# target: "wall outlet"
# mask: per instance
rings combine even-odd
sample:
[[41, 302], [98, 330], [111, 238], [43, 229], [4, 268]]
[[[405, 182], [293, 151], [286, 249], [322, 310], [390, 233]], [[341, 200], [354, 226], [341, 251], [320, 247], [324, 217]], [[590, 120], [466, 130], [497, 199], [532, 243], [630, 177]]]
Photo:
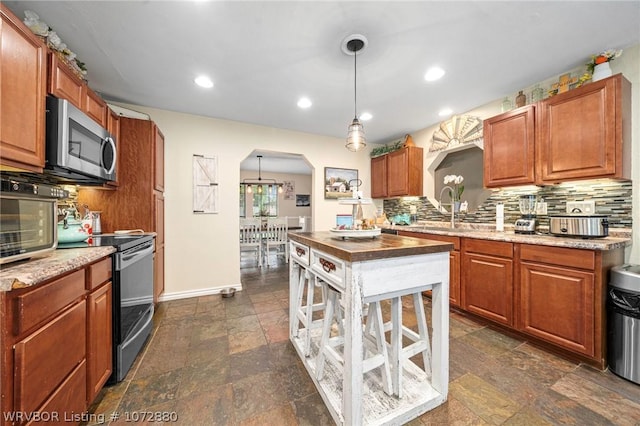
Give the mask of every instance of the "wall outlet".
[[566, 213], [571, 214], [595, 214], [595, 201], [591, 200], [584, 201], [574, 201], [566, 203]]
[[547, 213], [547, 203], [545, 202], [538, 202], [536, 206], [536, 214], [539, 215], [546, 215]]

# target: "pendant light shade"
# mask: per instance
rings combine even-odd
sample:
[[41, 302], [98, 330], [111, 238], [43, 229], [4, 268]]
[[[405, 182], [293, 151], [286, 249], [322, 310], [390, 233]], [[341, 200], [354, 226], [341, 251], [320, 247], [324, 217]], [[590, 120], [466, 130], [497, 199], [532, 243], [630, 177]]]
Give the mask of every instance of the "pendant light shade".
[[348, 133], [345, 146], [349, 150], [355, 152], [365, 147], [366, 145], [366, 139], [364, 129], [358, 118], [357, 109], [357, 52], [361, 50], [366, 44], [363, 40], [367, 40], [362, 36], [359, 35], [355, 36], [351, 36], [346, 45], [346, 53], [353, 54], [354, 58], [354, 118], [348, 129]]

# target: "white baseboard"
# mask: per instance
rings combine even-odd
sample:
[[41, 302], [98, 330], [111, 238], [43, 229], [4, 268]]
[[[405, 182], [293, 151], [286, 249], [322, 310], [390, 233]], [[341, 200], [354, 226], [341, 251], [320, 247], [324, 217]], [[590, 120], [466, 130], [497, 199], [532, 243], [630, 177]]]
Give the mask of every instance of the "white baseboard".
[[158, 301], [161, 302], [189, 298], [205, 296], [209, 295], [220, 294], [223, 289], [228, 288], [233, 288], [237, 291], [241, 291], [243, 285], [239, 284], [223, 287], [219, 287], [203, 289], [191, 290], [180, 292], [166, 293], [166, 292], [159, 296]]

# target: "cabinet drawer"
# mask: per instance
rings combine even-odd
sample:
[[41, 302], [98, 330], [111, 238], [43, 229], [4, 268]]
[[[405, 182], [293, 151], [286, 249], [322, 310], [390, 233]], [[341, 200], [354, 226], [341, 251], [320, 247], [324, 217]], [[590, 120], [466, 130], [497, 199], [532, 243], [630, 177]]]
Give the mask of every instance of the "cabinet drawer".
[[462, 244], [463, 250], [466, 252], [471, 252], [489, 255], [492, 255], [509, 258], [513, 258], [513, 243], [505, 242], [483, 240], [467, 238], [464, 238]]
[[291, 257], [303, 265], [308, 266], [310, 257], [310, 250], [308, 246], [297, 243], [298, 242], [290, 241], [290, 253]]
[[24, 294], [17, 296], [15, 301], [16, 305], [15, 314], [17, 317], [14, 323], [14, 334], [18, 335], [32, 328], [55, 313], [61, 310], [78, 298], [83, 296], [85, 292], [85, 270], [83, 269], [72, 273], [66, 276], [36, 288]]
[[102, 284], [110, 280], [112, 276], [112, 261], [110, 256], [89, 266], [88, 269], [89, 273], [87, 281], [87, 289], [92, 290], [98, 287]]
[[521, 259], [523, 260], [562, 266], [591, 270], [595, 270], [595, 252], [591, 250], [584, 250], [568, 248], [531, 245], [523, 244], [521, 247]]
[[337, 290], [344, 291], [345, 287], [344, 283], [346, 270], [344, 262], [334, 257], [317, 251], [312, 249], [311, 252], [311, 269], [316, 275], [334, 286]]
[[454, 251], [459, 251], [460, 249], [460, 239], [459, 237], [455, 237], [443, 235], [435, 234], [424, 234], [424, 238], [431, 240], [433, 240], [451, 243], [454, 245]]
[[[84, 300], [64, 312], [59, 316], [14, 346], [15, 361], [14, 379], [15, 411], [33, 412], [45, 401], [77, 366], [84, 361], [86, 353], [86, 304]], [[86, 392], [82, 394], [83, 400], [86, 396]]]

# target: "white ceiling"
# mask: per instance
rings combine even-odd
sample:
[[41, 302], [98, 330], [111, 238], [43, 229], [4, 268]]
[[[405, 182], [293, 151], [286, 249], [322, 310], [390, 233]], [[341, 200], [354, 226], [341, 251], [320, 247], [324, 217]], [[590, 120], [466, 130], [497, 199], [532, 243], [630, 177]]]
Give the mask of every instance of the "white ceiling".
[[[368, 47], [358, 55], [358, 113], [371, 112], [373, 120], [363, 123], [370, 143], [385, 143], [444, 120], [436, 113], [445, 106], [460, 114], [587, 62], [591, 54], [610, 48], [623, 48], [640, 43], [640, 1], [470, 1], [261, 1], [2, 1], [22, 19], [24, 10], [34, 10], [87, 65], [89, 85], [108, 100], [343, 138], [354, 115], [353, 58], [341, 52], [341, 43], [349, 34], [360, 33], [368, 38]], [[423, 77], [427, 68], [436, 64], [447, 70], [443, 80], [428, 84]], [[209, 74], [216, 86], [205, 91], [192, 83], [197, 74]], [[309, 96], [314, 106], [304, 111], [295, 106], [300, 96]]]

